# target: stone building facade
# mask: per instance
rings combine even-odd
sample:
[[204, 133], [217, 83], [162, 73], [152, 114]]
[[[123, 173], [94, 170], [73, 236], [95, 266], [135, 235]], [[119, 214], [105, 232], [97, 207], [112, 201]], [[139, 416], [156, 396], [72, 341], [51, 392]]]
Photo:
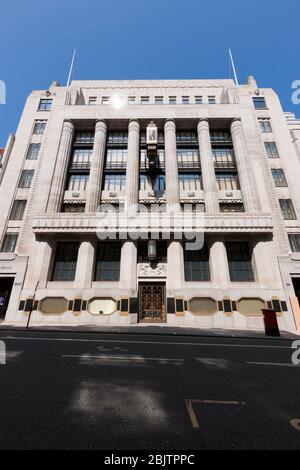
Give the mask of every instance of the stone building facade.
[[[173, 325], [191, 325], [210, 328], [263, 328], [262, 308], [276, 309], [280, 328], [288, 330], [300, 330], [300, 196], [298, 188], [300, 179], [300, 123], [292, 115], [284, 113], [277, 95], [272, 89], [259, 89], [253, 77], [249, 77], [245, 85], [236, 86], [232, 80], [182, 80], [74, 81], [66, 88], [53, 81], [48, 90], [33, 91], [28, 98], [15, 136], [11, 136], [5, 149], [6, 163], [0, 182], [0, 308], [3, 321], [8, 324], [26, 325], [30, 314], [30, 324], [134, 324], [138, 322], [161, 322]], [[191, 249], [191, 237], [200, 235], [204, 239], [197, 249]], [[178, 228], [176, 217], [185, 213], [184, 227]], [[126, 215], [127, 226], [119, 222]]]

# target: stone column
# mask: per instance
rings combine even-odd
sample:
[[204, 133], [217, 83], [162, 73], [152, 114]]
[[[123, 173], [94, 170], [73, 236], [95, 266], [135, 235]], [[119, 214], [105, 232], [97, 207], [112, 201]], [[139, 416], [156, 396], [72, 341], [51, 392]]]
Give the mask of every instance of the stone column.
[[205, 201], [205, 208], [206, 212], [210, 213], [214, 213], [219, 212], [218, 196], [218, 192], [215, 173], [212, 151], [210, 133], [209, 127], [209, 123], [207, 119], [200, 119], [197, 127], [198, 135], [200, 157], [202, 177]]
[[31, 257], [31, 261], [29, 265], [25, 282], [24, 289], [34, 290], [37, 286], [40, 289], [45, 289], [48, 281], [52, 253], [53, 251], [53, 241], [49, 240], [37, 240], [34, 244], [34, 250], [35, 254]]
[[217, 240], [213, 242], [210, 251], [211, 280], [215, 288], [222, 289], [226, 289], [230, 280], [229, 275], [227, 255], [226, 251], [225, 242]]
[[74, 132], [74, 124], [70, 121], [64, 121], [59, 148], [56, 163], [51, 190], [48, 203], [47, 212], [51, 213], [60, 211], [60, 206], [62, 201], [62, 197], [64, 192], [65, 179], [70, 156], [72, 143]]
[[164, 127], [165, 149], [165, 174], [166, 194], [166, 198], [167, 206], [168, 210], [174, 210], [174, 212], [178, 210], [180, 205], [180, 195], [178, 175], [177, 151], [176, 142], [176, 126], [174, 120], [166, 120]]
[[232, 121], [231, 128], [231, 132], [235, 156], [240, 184], [241, 186], [242, 196], [245, 206], [245, 210], [251, 212], [256, 212], [259, 210], [255, 184], [251, 167], [249, 160], [242, 124], [240, 119], [236, 119]]
[[107, 124], [103, 121], [97, 121], [95, 129], [94, 143], [92, 155], [87, 195], [86, 208], [86, 212], [96, 212], [98, 206], [100, 202], [102, 183], [103, 172], [105, 156], [106, 137], [107, 131]]
[[74, 284], [74, 288], [81, 289], [87, 288], [91, 288], [93, 277], [94, 264], [94, 260], [96, 248], [96, 243], [90, 240], [82, 241], [79, 248], [78, 254]]
[[177, 290], [181, 290], [184, 280], [184, 262], [183, 249], [182, 242], [178, 241], [170, 241], [168, 248], [167, 255], [167, 268], [168, 272], [167, 277], [167, 287], [168, 295], [173, 295], [172, 292]]
[[140, 153], [139, 149], [140, 141], [140, 126], [138, 120], [132, 120], [129, 122], [128, 133], [128, 154], [127, 158], [126, 179], [126, 189], [125, 204], [125, 208], [129, 213], [136, 212], [139, 199], [139, 167]]
[[137, 247], [135, 242], [127, 240], [123, 243], [121, 251], [120, 276], [120, 281], [119, 285], [120, 289], [127, 289], [131, 291], [137, 291]]

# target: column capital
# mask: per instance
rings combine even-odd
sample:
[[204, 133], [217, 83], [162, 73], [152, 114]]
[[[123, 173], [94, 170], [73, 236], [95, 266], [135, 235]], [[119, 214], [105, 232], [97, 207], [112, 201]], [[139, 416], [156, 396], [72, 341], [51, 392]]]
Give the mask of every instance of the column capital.
[[209, 119], [207, 118], [202, 118], [198, 120], [197, 127], [198, 131], [203, 129], [204, 130], [209, 129]]
[[140, 125], [139, 120], [135, 119], [130, 119], [128, 123], [128, 127], [129, 131], [134, 130], [135, 130], [139, 131], [140, 129]]
[[95, 128], [95, 132], [106, 132], [107, 128], [107, 124], [105, 120], [97, 120], [96, 123]]
[[63, 131], [73, 132], [74, 128], [74, 124], [72, 120], [65, 120], [63, 123]]
[[241, 127], [242, 124], [241, 119], [242, 118], [234, 118], [233, 120], [232, 118], [231, 125], [231, 129], [237, 127]]
[[164, 127], [165, 131], [170, 129], [171, 130], [176, 129], [176, 123], [175, 119], [171, 118], [172, 119], [166, 119], [164, 123]]

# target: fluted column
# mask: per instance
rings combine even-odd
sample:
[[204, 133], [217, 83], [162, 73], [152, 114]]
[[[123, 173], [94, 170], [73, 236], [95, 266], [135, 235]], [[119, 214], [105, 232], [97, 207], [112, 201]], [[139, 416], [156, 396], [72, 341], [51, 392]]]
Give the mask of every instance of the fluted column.
[[211, 213], [219, 212], [218, 195], [214, 165], [212, 151], [210, 134], [209, 123], [207, 119], [201, 119], [198, 123], [197, 129], [198, 133], [199, 148], [201, 164], [202, 177], [205, 201], [205, 208], [206, 212]]
[[231, 128], [231, 132], [234, 150], [235, 158], [237, 166], [239, 179], [241, 187], [243, 201], [244, 201], [246, 211], [255, 212], [259, 210], [257, 197], [255, 185], [247, 151], [245, 139], [242, 124], [240, 119], [236, 119], [232, 121]]
[[139, 197], [139, 158], [140, 126], [138, 120], [132, 120], [129, 122], [128, 133], [128, 154], [127, 158], [126, 179], [126, 187], [125, 206], [128, 212], [135, 212], [137, 208]]
[[104, 121], [99, 121], [96, 123], [95, 130], [94, 143], [92, 155], [90, 172], [87, 195], [86, 208], [86, 212], [96, 212], [98, 206], [100, 202], [102, 183], [103, 172], [105, 156], [105, 148], [106, 142], [107, 126]]
[[78, 253], [76, 272], [74, 283], [74, 288], [91, 288], [92, 281], [93, 275], [94, 264], [94, 260], [96, 249], [95, 243], [91, 240], [86, 240], [81, 242]]
[[177, 151], [176, 144], [176, 126], [174, 120], [166, 120], [164, 127], [165, 149], [165, 173], [166, 195], [166, 200], [168, 209], [178, 210], [180, 203], [180, 195], [178, 175]]
[[59, 148], [54, 173], [53, 181], [50, 194], [47, 208], [47, 212], [56, 212], [60, 210], [61, 201], [64, 190], [65, 179], [70, 155], [74, 131], [74, 124], [70, 121], [64, 121]]

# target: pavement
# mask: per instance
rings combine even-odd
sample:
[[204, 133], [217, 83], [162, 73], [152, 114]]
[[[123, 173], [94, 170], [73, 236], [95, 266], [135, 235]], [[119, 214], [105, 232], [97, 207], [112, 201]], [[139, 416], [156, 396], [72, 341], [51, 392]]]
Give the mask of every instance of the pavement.
[[292, 363], [293, 343], [292, 338], [234, 337], [218, 335], [208, 336], [185, 334], [165, 334], [129, 333], [113, 333], [58, 331], [20, 331], [1, 328], [0, 337], [6, 347], [6, 365], [0, 365], [0, 449], [99, 449], [107, 451], [122, 450], [153, 450], [160, 451], [219, 449], [300, 449], [300, 366]]

